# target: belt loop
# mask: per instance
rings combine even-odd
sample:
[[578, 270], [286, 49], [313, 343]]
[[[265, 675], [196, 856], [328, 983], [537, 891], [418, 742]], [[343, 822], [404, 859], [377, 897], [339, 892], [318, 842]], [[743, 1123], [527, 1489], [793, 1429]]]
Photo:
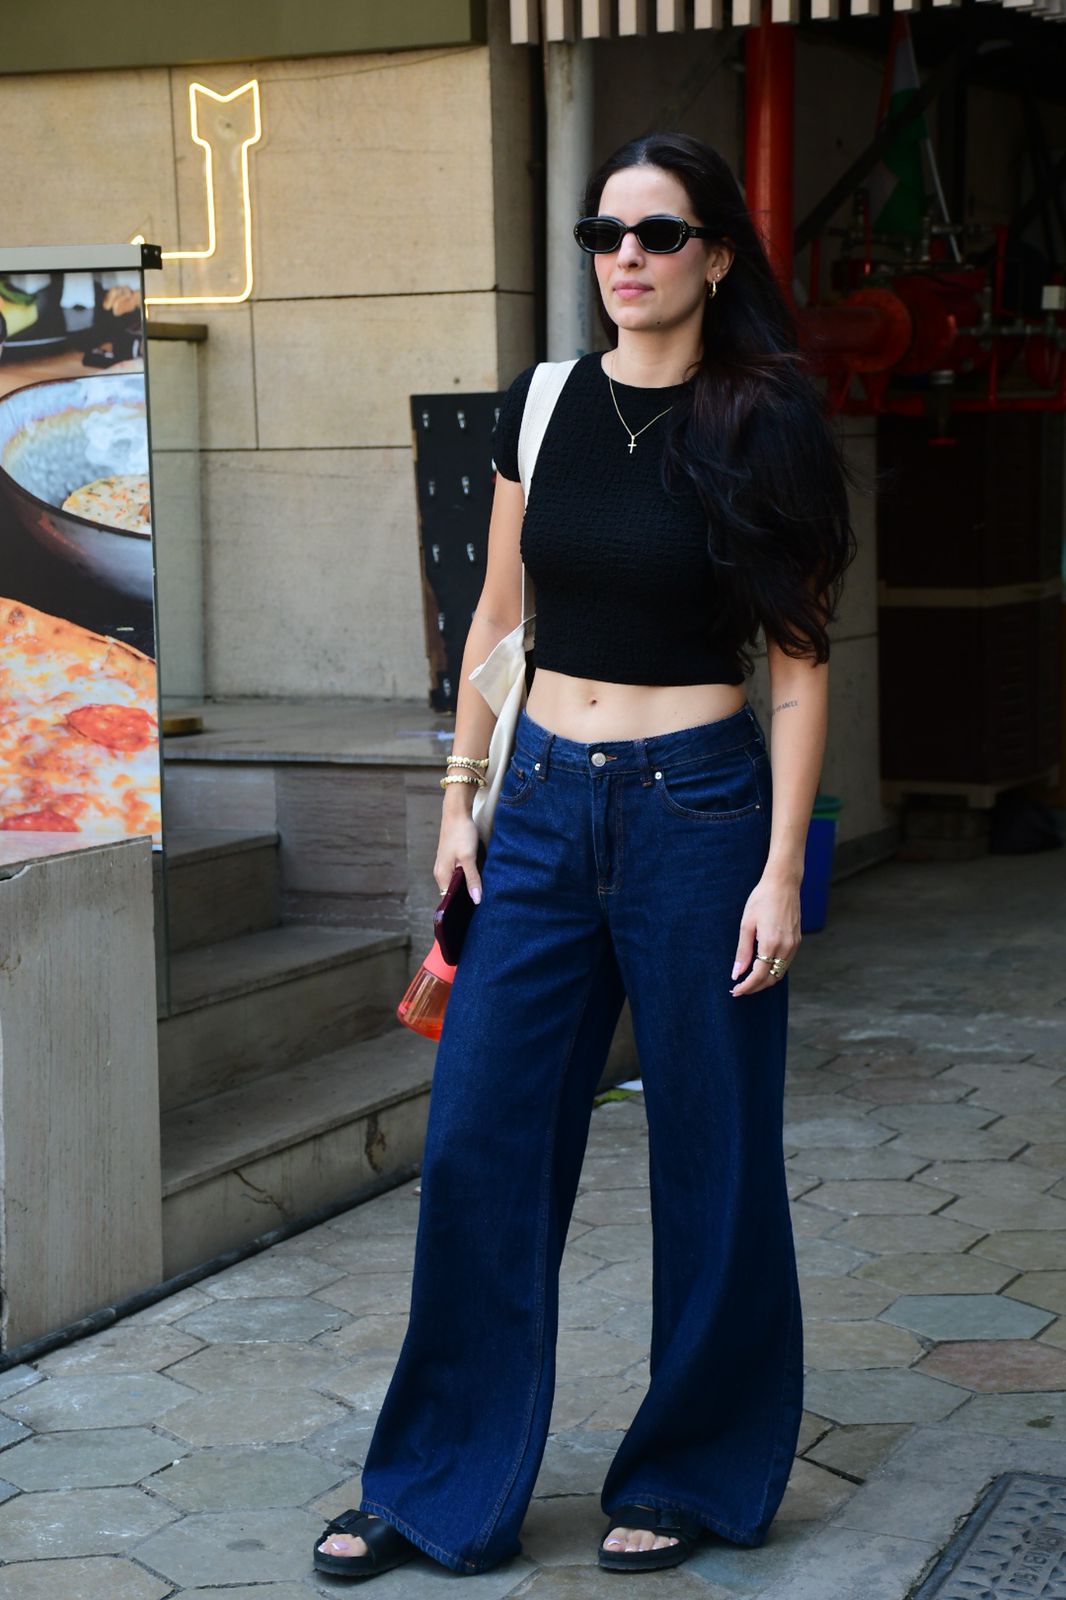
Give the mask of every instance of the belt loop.
[[639, 745], [640, 755], [640, 764], [641, 782], [643, 786], [647, 787], [651, 786], [654, 780], [652, 774], [652, 765], [648, 749], [649, 740], [645, 738], [635, 742]]
[[545, 730], [541, 740], [541, 746], [539, 752], [540, 769], [535, 775], [541, 780], [546, 780], [550, 769], [550, 751], [556, 735], [551, 730]]

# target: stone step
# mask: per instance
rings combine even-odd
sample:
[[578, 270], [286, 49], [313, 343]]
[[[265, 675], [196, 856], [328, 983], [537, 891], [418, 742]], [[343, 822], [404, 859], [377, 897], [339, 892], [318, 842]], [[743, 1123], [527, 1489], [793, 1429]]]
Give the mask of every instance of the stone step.
[[401, 1170], [421, 1159], [436, 1044], [396, 1025], [375, 1038], [356, 1043], [166, 1113], [162, 1119], [164, 1271], [168, 1277], [197, 1264]]
[[[159, 896], [165, 856], [167, 925], [170, 954], [277, 926], [280, 919], [280, 894], [277, 832], [232, 829], [167, 829], [164, 852], [155, 855], [157, 901]], [[157, 938], [162, 924], [157, 916]]]
[[408, 938], [400, 933], [302, 925], [279, 927], [181, 952], [170, 958], [169, 1003], [159, 1021], [160, 1100], [163, 1111], [183, 1106], [381, 1032], [391, 1024], [407, 983]]

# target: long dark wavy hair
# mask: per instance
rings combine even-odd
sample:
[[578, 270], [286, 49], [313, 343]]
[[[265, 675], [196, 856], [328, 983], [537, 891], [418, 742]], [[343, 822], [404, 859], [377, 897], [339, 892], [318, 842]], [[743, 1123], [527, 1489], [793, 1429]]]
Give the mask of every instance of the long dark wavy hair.
[[[836, 618], [846, 569], [857, 547], [849, 516], [847, 485], [860, 486], [844, 460], [799, 346], [795, 321], [776, 280], [734, 176], [724, 159], [706, 143], [682, 133], [664, 132], [638, 137], [615, 152], [587, 181], [582, 214], [597, 214], [605, 183], [615, 173], [637, 165], [652, 165], [673, 175], [685, 188], [697, 223], [717, 231], [735, 250], [733, 263], [704, 309], [701, 361], [687, 397], [671, 414], [663, 461], [663, 480], [669, 492], [683, 476], [693, 481], [707, 516], [709, 554], [721, 578], [715, 624], [736, 649], [746, 674], [754, 667], [749, 649], [760, 625], [787, 655], [825, 662], [830, 654], [826, 626]], [[618, 332], [601, 303], [601, 319], [613, 344]]]

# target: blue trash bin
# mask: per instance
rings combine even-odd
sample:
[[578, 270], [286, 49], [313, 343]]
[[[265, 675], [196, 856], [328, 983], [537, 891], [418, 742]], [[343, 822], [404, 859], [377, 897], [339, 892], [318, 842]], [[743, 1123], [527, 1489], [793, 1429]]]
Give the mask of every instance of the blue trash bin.
[[815, 800], [805, 845], [804, 874], [801, 886], [801, 932], [805, 934], [823, 928], [827, 918], [828, 895], [836, 838], [837, 822], [843, 801], [837, 796], [819, 794]]

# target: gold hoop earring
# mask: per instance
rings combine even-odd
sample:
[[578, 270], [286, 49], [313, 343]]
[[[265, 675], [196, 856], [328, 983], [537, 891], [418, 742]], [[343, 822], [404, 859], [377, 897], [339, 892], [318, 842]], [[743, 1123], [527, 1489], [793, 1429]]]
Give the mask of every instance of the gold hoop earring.
[[711, 280], [709, 285], [708, 292], [709, 297], [713, 299], [717, 293], [717, 280]]

